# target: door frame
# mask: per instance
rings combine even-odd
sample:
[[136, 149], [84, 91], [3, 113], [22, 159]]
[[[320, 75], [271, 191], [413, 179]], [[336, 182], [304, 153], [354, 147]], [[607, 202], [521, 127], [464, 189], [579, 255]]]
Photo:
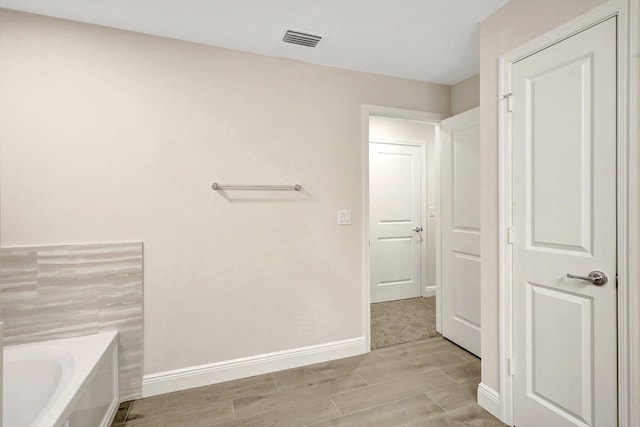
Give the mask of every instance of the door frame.
[[[640, 0], [612, 0], [501, 56], [499, 62], [499, 98], [506, 105], [511, 87], [511, 67], [516, 62], [612, 17], [617, 17], [618, 23], [617, 33], [618, 55], [617, 59], [618, 99], [617, 194], [618, 295], [618, 415], [620, 427], [628, 427], [640, 425], [640, 319], [640, 289], [630, 284], [640, 284], [640, 267], [637, 260], [640, 240], [640, 148], [638, 141], [639, 96], [637, 83], [640, 76], [637, 55], [640, 48], [639, 31], [636, 25], [631, 25], [631, 19], [640, 19]], [[513, 425], [513, 379], [509, 374], [509, 361], [512, 356], [512, 248], [507, 239], [508, 229], [512, 224], [512, 201], [511, 122], [505, 105], [499, 107], [499, 215], [498, 222], [499, 246], [499, 308], [500, 404], [501, 420]], [[632, 63], [633, 54], [637, 59]]]
[[[371, 351], [370, 286], [370, 251], [369, 244], [370, 236], [369, 227], [370, 223], [369, 212], [370, 207], [369, 198], [369, 116], [379, 116], [398, 119], [412, 120], [435, 125], [435, 138], [436, 154], [439, 158], [440, 141], [439, 126], [441, 121], [449, 116], [444, 114], [365, 104], [362, 108], [362, 159], [363, 199], [362, 224], [363, 282], [362, 286], [363, 292], [363, 320], [367, 350]], [[436, 313], [440, 312], [438, 305], [440, 289], [440, 257], [440, 229], [436, 226]], [[436, 218], [440, 219], [440, 177], [439, 162], [436, 162]], [[422, 256], [423, 266], [422, 277], [426, 274], [424, 262], [426, 239], [423, 239], [423, 252]], [[423, 161], [423, 170], [426, 169], [426, 162]], [[426, 197], [423, 197], [423, 208], [426, 202]], [[388, 141], [377, 140], [373, 142], [390, 142]], [[424, 286], [424, 281], [421, 287], [421, 293]], [[421, 215], [425, 216], [425, 209]], [[437, 322], [439, 328], [439, 318]]]

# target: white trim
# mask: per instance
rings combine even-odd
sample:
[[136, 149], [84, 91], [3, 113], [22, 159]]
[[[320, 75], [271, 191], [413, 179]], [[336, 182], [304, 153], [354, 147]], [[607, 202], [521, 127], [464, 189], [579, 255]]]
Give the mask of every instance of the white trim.
[[[640, 47], [637, 24], [632, 26], [628, 8], [632, 5], [635, 19], [640, 16], [639, 0], [613, 0], [501, 56], [499, 65], [500, 75], [498, 98], [511, 91], [511, 68], [512, 64], [549, 46], [614, 16], [618, 17], [618, 193], [618, 339], [619, 427], [628, 427], [640, 425], [640, 366], [638, 326], [640, 322], [638, 307], [640, 292], [637, 286], [630, 285], [640, 283], [640, 274], [637, 251], [640, 246], [640, 177], [637, 170], [640, 165], [640, 148], [637, 143], [638, 135], [638, 126], [637, 122], [639, 97], [637, 84], [638, 73], [637, 54]], [[512, 213], [511, 208], [512, 195], [511, 182], [512, 173], [511, 156], [511, 128], [505, 107], [499, 106], [499, 280], [500, 316], [499, 320], [500, 354], [501, 419], [508, 424], [513, 424], [513, 388], [512, 379], [509, 375], [507, 361], [512, 355], [512, 328], [511, 271], [512, 259], [511, 248], [506, 242], [506, 229], [511, 226]], [[636, 63], [630, 65], [632, 53]], [[632, 72], [635, 80], [629, 79]]]
[[495, 417], [500, 419], [502, 411], [501, 408], [501, 401], [500, 394], [496, 391], [490, 387], [483, 383], [478, 384], [477, 399], [478, 405], [486, 410]]
[[[500, 419], [507, 424], [512, 425], [513, 415], [513, 380], [508, 371], [508, 361], [511, 357], [512, 340], [511, 329], [512, 314], [511, 305], [511, 286], [510, 282], [512, 259], [511, 247], [507, 243], [507, 229], [512, 227], [511, 178], [511, 146], [505, 142], [511, 139], [511, 126], [507, 115], [506, 106], [499, 103], [498, 107], [499, 111], [498, 174], [498, 184], [499, 190], [498, 203], [499, 207], [498, 218], [498, 243], [499, 309], [499, 359], [500, 389], [502, 393]], [[510, 93], [504, 89], [511, 87], [510, 72], [510, 62], [507, 67], [507, 59], [501, 57], [499, 61], [499, 85], [500, 95]]]
[[442, 153], [441, 126], [437, 123], [436, 128], [435, 145], [436, 169], [435, 173], [436, 177], [435, 188], [435, 211], [437, 222], [435, 237], [436, 239], [435, 245], [436, 251], [436, 290], [435, 294], [436, 298], [436, 331], [441, 334], [442, 330], [442, 268], [441, 269], [442, 262], [442, 228], [441, 226], [442, 222], [441, 183], [442, 179], [441, 174]]
[[369, 351], [364, 337], [350, 339], [276, 352], [219, 362], [145, 375], [143, 379], [142, 392], [142, 397], [147, 397], [199, 387], [302, 366], [363, 354]]
[[[630, 361], [631, 338], [629, 334], [630, 328], [629, 298], [630, 292], [630, 242], [629, 213], [630, 196], [629, 188], [633, 186], [630, 181], [629, 154], [632, 148], [630, 143], [629, 90], [630, 61], [629, 56], [629, 28], [628, 1], [622, 1], [618, 6], [618, 34], [617, 38], [618, 56], [618, 133], [619, 137], [618, 152], [618, 186], [618, 234], [617, 238], [618, 246], [618, 353], [618, 384], [619, 426], [638, 426], [630, 421], [630, 403], [629, 399], [631, 366]], [[636, 257], [635, 263], [639, 262]]]
[[[449, 116], [445, 114], [427, 112], [364, 104], [362, 108], [362, 180], [363, 184], [362, 205], [362, 227], [363, 281], [362, 285], [363, 305], [363, 328], [365, 332], [366, 345], [369, 350], [371, 346], [370, 303], [370, 253], [369, 242], [370, 238], [369, 229], [369, 121], [370, 115], [424, 122], [434, 124], [436, 129], [436, 155], [439, 156], [439, 122]], [[437, 230], [436, 239], [436, 295], [438, 291], [439, 283], [438, 276], [439, 269], [438, 258], [439, 251], [438, 240], [439, 234]], [[436, 187], [438, 192], [440, 183], [437, 175]], [[436, 209], [439, 219], [439, 204]], [[438, 304], [438, 297], [435, 304]]]
[[[422, 111], [397, 108], [365, 104], [362, 106], [363, 112], [366, 116], [370, 115], [409, 120], [413, 120], [421, 122], [427, 122], [436, 124], [448, 117], [451, 115], [438, 113], [433, 113]], [[367, 127], [367, 142], [368, 140], [368, 125]]]
[[374, 143], [390, 144], [401, 145], [406, 145], [411, 146], [422, 147], [426, 146], [426, 140], [409, 140], [399, 139], [393, 138], [395, 139], [381, 138], [371, 138], [369, 142]]
[[425, 286], [423, 289], [423, 297], [432, 297], [436, 296], [436, 286]]
[[629, 257], [634, 262], [629, 262], [627, 294], [628, 302], [626, 315], [628, 316], [627, 326], [628, 350], [627, 371], [625, 375], [628, 379], [626, 400], [628, 417], [626, 426], [640, 425], [640, 289], [638, 285], [640, 281], [640, 268], [638, 252], [640, 244], [640, 126], [638, 118], [640, 114], [640, 0], [630, 0], [626, 24], [628, 28], [628, 50], [625, 54], [629, 57], [628, 92], [629, 100], [627, 113], [629, 132], [628, 166], [629, 170], [628, 205]]
[[362, 162], [362, 182], [363, 186], [362, 199], [362, 233], [363, 237], [362, 242], [362, 264], [363, 272], [362, 295], [363, 303], [362, 307], [363, 319], [363, 328], [365, 332], [366, 347], [369, 352], [371, 349], [371, 327], [370, 306], [371, 302], [370, 289], [370, 246], [369, 217], [369, 191], [368, 187], [369, 177], [369, 117], [372, 111], [376, 111], [376, 107], [363, 105], [362, 110], [362, 142], [363, 146], [361, 164]]
[[640, 290], [638, 286], [640, 282], [640, 269], [638, 251], [640, 243], [640, 139], [638, 117], [640, 117], [640, 0], [624, 0], [621, 6], [619, 33], [620, 41], [619, 57], [621, 62], [619, 71], [621, 82], [619, 105], [622, 122], [619, 131], [622, 138], [623, 151], [618, 156], [625, 169], [623, 188], [619, 188], [619, 196], [625, 201], [623, 216], [619, 217], [620, 227], [619, 234], [624, 234], [626, 240], [620, 242], [620, 268], [625, 271], [619, 280], [619, 382], [619, 402], [620, 426], [627, 427], [640, 425]]

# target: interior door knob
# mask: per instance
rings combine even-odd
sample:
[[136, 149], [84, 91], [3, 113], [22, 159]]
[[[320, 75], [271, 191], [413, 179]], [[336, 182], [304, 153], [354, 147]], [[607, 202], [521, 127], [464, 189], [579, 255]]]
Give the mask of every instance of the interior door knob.
[[588, 281], [597, 286], [602, 286], [608, 283], [608, 278], [605, 272], [595, 270], [595, 271], [590, 272], [588, 276], [582, 276], [574, 275], [567, 273], [566, 277], [573, 279], [583, 280]]

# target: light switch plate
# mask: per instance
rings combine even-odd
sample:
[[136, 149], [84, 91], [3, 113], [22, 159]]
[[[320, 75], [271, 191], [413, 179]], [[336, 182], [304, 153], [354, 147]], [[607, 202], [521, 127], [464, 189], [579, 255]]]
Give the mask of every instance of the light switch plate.
[[352, 223], [352, 217], [351, 210], [339, 210], [338, 213], [338, 225], [351, 225]]

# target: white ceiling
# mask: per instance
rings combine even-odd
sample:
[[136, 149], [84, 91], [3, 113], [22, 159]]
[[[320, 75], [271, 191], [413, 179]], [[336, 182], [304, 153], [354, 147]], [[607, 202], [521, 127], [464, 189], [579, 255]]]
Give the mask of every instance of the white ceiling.
[[[478, 24], [509, 0], [0, 0], [1, 7], [200, 43], [329, 66], [445, 84], [453, 84], [478, 73], [479, 53], [479, 37]], [[315, 49], [283, 43], [282, 38], [285, 26], [327, 35]]]

